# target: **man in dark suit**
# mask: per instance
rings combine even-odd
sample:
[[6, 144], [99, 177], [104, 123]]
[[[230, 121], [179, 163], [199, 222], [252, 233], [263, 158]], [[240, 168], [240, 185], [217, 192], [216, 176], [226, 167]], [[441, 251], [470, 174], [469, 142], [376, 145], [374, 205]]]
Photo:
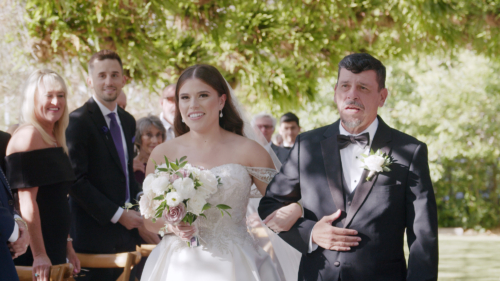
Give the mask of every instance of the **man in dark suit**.
[[0, 165], [1, 169], [5, 172], [5, 163], [6, 149], [8, 144], [11, 137], [12, 136], [8, 133], [1, 131], [0, 132]]
[[[125, 203], [132, 203], [138, 192], [139, 188], [134, 178], [133, 167], [133, 139], [135, 132], [135, 118], [117, 105], [116, 100], [122, 88], [125, 84], [121, 59], [114, 51], [104, 50], [93, 55], [89, 61], [89, 77], [87, 81], [94, 94], [84, 105], [71, 113], [69, 125], [66, 133], [70, 159], [77, 178], [70, 190], [70, 202], [72, 221], [71, 236], [74, 240], [73, 245], [76, 251], [80, 253], [114, 253], [130, 251], [134, 251], [140, 240], [138, 229], [144, 230], [142, 218], [139, 213], [133, 210], [124, 210]], [[115, 280], [121, 274], [120, 270], [106, 269], [91, 269], [82, 280]], [[131, 274], [132, 281], [135, 274]]]
[[15, 213], [14, 206], [14, 200], [8, 183], [3, 172], [0, 170], [0, 274], [0, 281], [6, 281], [19, 280], [16, 271], [13, 259], [25, 253], [29, 243], [29, 236], [25, 222]]
[[279, 133], [283, 139], [283, 144], [282, 144], [285, 149], [290, 150], [294, 143], [301, 130], [299, 119], [294, 113], [288, 112], [281, 116], [280, 120]]
[[[339, 77], [335, 89], [335, 98], [340, 114], [340, 120], [328, 126], [299, 135], [287, 161], [279, 173], [269, 185], [265, 196], [260, 203], [259, 212], [262, 219], [284, 205], [302, 200], [305, 215], [297, 221], [290, 230], [278, 235], [303, 254], [299, 271], [299, 280], [361, 281], [366, 280], [437, 280], [438, 259], [437, 214], [435, 198], [429, 172], [426, 144], [410, 136], [391, 128], [377, 115], [378, 107], [383, 106], [387, 96], [385, 85], [385, 68], [380, 61], [367, 54], [353, 54], [344, 58], [339, 64]], [[379, 151], [390, 157], [392, 163], [388, 167], [390, 171], [380, 171], [384, 161], [374, 158], [366, 159], [363, 154], [368, 155], [370, 150]], [[405, 230], [410, 253], [407, 269], [403, 247]], [[372, 170], [380, 170], [368, 177]]]
[[272, 115], [263, 112], [258, 114], [253, 117], [252, 122], [252, 126], [256, 129], [260, 131], [282, 164], [286, 161], [290, 150], [279, 146], [277, 146], [271, 141], [273, 133], [274, 133], [276, 125], [276, 119]]

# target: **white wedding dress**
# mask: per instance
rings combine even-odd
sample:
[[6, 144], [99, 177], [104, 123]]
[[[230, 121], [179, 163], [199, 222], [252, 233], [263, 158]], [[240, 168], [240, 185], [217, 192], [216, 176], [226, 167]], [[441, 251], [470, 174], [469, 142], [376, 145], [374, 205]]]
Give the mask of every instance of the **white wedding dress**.
[[247, 207], [250, 197], [261, 197], [257, 190], [252, 190], [252, 176], [267, 184], [277, 172], [273, 169], [247, 167], [237, 164], [226, 164], [210, 169], [213, 173], [221, 178], [221, 184], [217, 192], [207, 200], [211, 205], [225, 204], [231, 207], [230, 213], [231, 217], [226, 214], [222, 217], [220, 212], [213, 207], [205, 212], [207, 219], [200, 217], [195, 223], [199, 232], [198, 236], [201, 246], [192, 248], [187, 247], [187, 243], [174, 235], [166, 235], [149, 256], [143, 271], [141, 281], [193, 281], [197, 280], [216, 281], [279, 281], [280, 279], [269, 255], [261, 248], [257, 244], [247, 230], [246, 219]]

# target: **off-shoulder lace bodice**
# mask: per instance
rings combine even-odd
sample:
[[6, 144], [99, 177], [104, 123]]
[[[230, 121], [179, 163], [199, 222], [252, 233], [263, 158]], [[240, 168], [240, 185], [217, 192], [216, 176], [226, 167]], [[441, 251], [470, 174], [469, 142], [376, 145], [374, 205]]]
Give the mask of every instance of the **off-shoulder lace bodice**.
[[[230, 243], [247, 243], [254, 244], [253, 239], [247, 230], [246, 221], [246, 215], [249, 198], [252, 197], [252, 180], [251, 176], [265, 183], [269, 183], [277, 172], [273, 169], [265, 168], [246, 167], [239, 164], [226, 164], [210, 169], [214, 174], [220, 177], [222, 183], [219, 187], [218, 191], [207, 200], [211, 205], [225, 204], [231, 207], [230, 216], [225, 213], [223, 217], [217, 208], [211, 208], [205, 212], [206, 218], [199, 217], [195, 223], [199, 232], [198, 237], [202, 246], [211, 249], [216, 248], [222, 251], [227, 250]], [[186, 243], [175, 237], [180, 242], [179, 245], [186, 245]]]

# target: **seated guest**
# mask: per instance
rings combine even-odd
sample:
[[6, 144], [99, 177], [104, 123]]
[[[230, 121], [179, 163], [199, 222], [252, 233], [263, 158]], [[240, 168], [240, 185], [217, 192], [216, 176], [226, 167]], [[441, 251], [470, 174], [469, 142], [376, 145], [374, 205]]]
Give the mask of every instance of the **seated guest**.
[[297, 116], [294, 114], [290, 112], [289, 112], [285, 114], [280, 118], [280, 127], [279, 132], [283, 139], [283, 147], [289, 149], [294, 145], [296, 138], [299, 134], [301, 129], [299, 124], [299, 120]]
[[267, 113], [261, 113], [253, 116], [252, 123], [253, 127], [260, 131], [265, 138], [268, 144], [269, 144], [281, 163], [285, 162], [289, 154], [289, 150], [278, 146], [271, 142], [272, 136], [275, 130], [276, 123], [276, 119], [271, 115]]
[[66, 263], [66, 257], [74, 265], [75, 273], [79, 271], [79, 262], [73, 249], [71, 240], [69, 236], [70, 224], [70, 211], [68, 201], [69, 186], [76, 180], [68, 157], [65, 134], [69, 119], [67, 103], [67, 88], [62, 78], [52, 70], [35, 70], [28, 79], [22, 107], [22, 116], [23, 122], [13, 135], [7, 149], [6, 166], [8, 179], [12, 189], [17, 192], [22, 217], [26, 220], [30, 237], [30, 249], [14, 261], [16, 265], [33, 266], [34, 277], [38, 277], [42, 280], [48, 280], [50, 266]]
[[162, 122], [159, 118], [155, 116], [150, 115], [147, 117], [143, 117], [137, 121], [135, 139], [135, 145], [137, 149], [138, 153], [134, 160], [134, 174], [137, 182], [141, 187], [145, 177], [145, 170], [148, 160], [153, 149], [158, 145], [164, 142], [166, 138], [166, 130], [162, 124]]

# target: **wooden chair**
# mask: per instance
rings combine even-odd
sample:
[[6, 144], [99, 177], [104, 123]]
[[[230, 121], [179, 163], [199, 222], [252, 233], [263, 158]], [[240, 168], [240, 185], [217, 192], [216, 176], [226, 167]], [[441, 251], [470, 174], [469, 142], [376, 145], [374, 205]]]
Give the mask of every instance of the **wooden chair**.
[[136, 251], [140, 252], [142, 257], [148, 257], [152, 251], [157, 245], [155, 244], [143, 244], [139, 247], [140, 246], [136, 246]]
[[124, 268], [124, 270], [117, 280], [118, 281], [128, 281], [130, 277], [130, 274], [133, 267], [140, 262], [141, 258], [141, 253], [137, 251], [132, 252], [128, 252], [113, 254], [87, 254], [77, 253], [77, 256], [80, 262], [82, 268]]
[[[49, 280], [52, 281], [58, 281], [73, 280], [72, 277], [73, 265], [69, 263], [64, 264], [51, 266]], [[16, 266], [16, 270], [19, 277], [20, 281], [32, 281], [32, 267], [24, 266]]]

